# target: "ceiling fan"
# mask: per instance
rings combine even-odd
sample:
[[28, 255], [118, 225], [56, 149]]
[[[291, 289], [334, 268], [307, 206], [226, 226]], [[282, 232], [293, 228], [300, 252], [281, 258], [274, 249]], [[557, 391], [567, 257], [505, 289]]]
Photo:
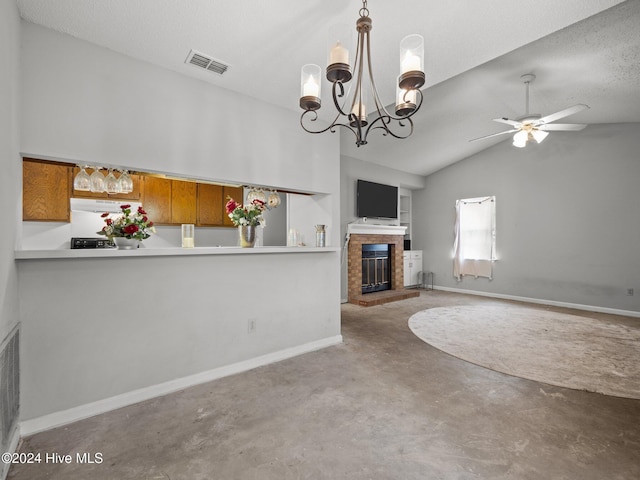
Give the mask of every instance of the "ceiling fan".
[[549, 131], [578, 131], [583, 129], [588, 125], [584, 124], [564, 124], [550, 123], [563, 118], [569, 116], [589, 108], [589, 106], [581, 103], [560, 111], [543, 117], [539, 114], [529, 114], [529, 89], [530, 83], [534, 81], [536, 77], [534, 74], [526, 74], [521, 77], [526, 86], [526, 111], [525, 115], [514, 120], [509, 119], [505, 117], [501, 118], [493, 119], [493, 121], [506, 124], [512, 126], [513, 129], [485, 136], [470, 140], [470, 142], [481, 140], [505, 134], [514, 133], [513, 140], [513, 145], [521, 148], [526, 146], [527, 142], [535, 140], [537, 143], [541, 143], [546, 137]]

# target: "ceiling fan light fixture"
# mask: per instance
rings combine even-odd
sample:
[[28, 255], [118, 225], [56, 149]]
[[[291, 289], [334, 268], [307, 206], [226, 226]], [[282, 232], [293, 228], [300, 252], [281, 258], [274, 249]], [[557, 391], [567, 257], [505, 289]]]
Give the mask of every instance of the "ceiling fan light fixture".
[[510, 125], [512, 129], [488, 135], [470, 140], [472, 142], [511, 133], [516, 132], [513, 138], [513, 145], [519, 148], [525, 147], [528, 141], [535, 141], [540, 144], [548, 135], [548, 130], [555, 131], [579, 131], [587, 126], [584, 124], [565, 124], [551, 123], [560, 119], [575, 114], [590, 107], [584, 104], [578, 104], [552, 114], [544, 116], [529, 113], [529, 91], [530, 83], [534, 81], [536, 77], [532, 74], [526, 74], [521, 76], [526, 88], [526, 111], [525, 115], [513, 120], [506, 117], [494, 118], [493, 121], [504, 124]]
[[542, 131], [537, 129], [533, 129], [531, 133], [533, 137], [537, 142], [537, 143], [541, 143], [548, 135], [548, 132]]
[[524, 130], [522, 130], [513, 135], [513, 145], [519, 148], [521, 148], [525, 147], [528, 139], [528, 134], [529, 133]]

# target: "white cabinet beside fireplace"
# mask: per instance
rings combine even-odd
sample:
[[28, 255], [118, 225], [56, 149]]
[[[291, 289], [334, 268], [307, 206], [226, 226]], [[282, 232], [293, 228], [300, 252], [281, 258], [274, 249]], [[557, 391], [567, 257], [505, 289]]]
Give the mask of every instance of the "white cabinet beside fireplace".
[[404, 273], [404, 287], [414, 286], [420, 284], [419, 274], [422, 272], [423, 266], [423, 252], [420, 250], [403, 251]]

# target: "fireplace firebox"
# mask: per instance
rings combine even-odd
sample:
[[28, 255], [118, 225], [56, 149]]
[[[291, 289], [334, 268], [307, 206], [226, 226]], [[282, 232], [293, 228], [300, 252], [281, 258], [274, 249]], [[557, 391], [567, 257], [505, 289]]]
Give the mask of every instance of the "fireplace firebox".
[[382, 291], [391, 289], [391, 274], [390, 245], [386, 244], [362, 244], [362, 294]]

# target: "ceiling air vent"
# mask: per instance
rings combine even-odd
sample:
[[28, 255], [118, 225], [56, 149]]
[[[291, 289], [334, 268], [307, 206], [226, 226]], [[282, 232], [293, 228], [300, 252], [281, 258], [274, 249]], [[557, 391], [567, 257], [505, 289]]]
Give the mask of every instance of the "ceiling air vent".
[[225, 73], [229, 67], [229, 66], [218, 60], [213, 59], [209, 56], [191, 49], [185, 63], [186, 63], [221, 75]]

